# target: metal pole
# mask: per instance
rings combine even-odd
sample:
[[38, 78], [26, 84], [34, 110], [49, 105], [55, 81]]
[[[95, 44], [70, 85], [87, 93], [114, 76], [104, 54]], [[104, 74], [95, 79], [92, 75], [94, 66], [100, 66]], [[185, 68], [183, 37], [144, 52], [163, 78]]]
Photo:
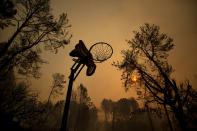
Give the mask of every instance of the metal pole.
[[74, 75], [76, 71], [77, 71], [81, 64], [82, 63], [78, 63], [78, 64], [74, 70], [73, 68], [76, 63], [72, 66], [71, 71], [71, 73], [69, 77], [69, 83], [67, 91], [66, 101], [65, 103], [63, 116], [62, 121], [61, 127], [60, 131], [67, 131], [67, 123], [69, 111], [70, 101], [72, 89], [74, 79]]

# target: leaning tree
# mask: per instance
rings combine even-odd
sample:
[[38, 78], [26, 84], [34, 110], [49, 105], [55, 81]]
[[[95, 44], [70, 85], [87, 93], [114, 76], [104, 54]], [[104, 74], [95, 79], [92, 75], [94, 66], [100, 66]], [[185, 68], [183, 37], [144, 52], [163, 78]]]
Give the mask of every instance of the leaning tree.
[[[176, 81], [170, 76], [173, 72], [172, 66], [168, 63], [167, 59], [170, 51], [172, 50], [174, 46], [173, 39], [169, 37], [165, 34], [160, 32], [159, 26], [147, 24], [143, 25], [145, 26], [141, 26], [139, 31], [134, 31], [134, 37], [132, 40], [128, 40], [127, 42], [131, 48], [122, 51], [123, 57], [123, 61], [114, 62], [113, 65], [119, 69], [123, 71], [122, 76], [122, 80], [124, 81], [124, 85], [125, 89], [129, 89], [131, 87], [136, 86], [137, 83], [139, 83], [140, 88], [147, 89], [149, 101], [153, 101], [159, 104], [166, 106], [172, 110], [180, 125], [183, 130], [186, 130], [186, 125], [184, 113], [184, 107], [188, 98], [189, 93], [191, 88], [191, 86], [188, 81], [187, 83], [178, 85]], [[133, 75], [135, 75], [138, 79], [133, 80]]]
[[[13, 2], [15, 11], [12, 17], [2, 17], [1, 20], [8, 21], [7, 26], [12, 25], [11, 30], [14, 31], [10, 36], [9, 40], [0, 43], [0, 71], [2, 76], [14, 68], [18, 73], [25, 75], [30, 75], [38, 79], [39, 75], [40, 64], [45, 63], [45, 61], [41, 58], [40, 54], [43, 48], [52, 52], [57, 53], [58, 49], [67, 45], [70, 41], [71, 36], [68, 31], [70, 26], [68, 23], [67, 15], [63, 13], [59, 17], [58, 19], [55, 19], [51, 11], [50, 4], [50, 0], [15, 0]], [[7, 27], [3, 30], [8, 29]]]

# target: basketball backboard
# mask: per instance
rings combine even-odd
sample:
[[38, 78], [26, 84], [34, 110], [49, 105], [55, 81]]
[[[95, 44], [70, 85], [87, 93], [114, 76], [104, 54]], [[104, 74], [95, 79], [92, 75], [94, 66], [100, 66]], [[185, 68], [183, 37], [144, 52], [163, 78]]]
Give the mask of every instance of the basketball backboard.
[[79, 40], [79, 42], [75, 47], [75, 49], [70, 52], [70, 56], [74, 57], [78, 57], [79, 61], [78, 62], [82, 63], [80, 64], [85, 64], [87, 67], [86, 75], [89, 76], [93, 75], [95, 71], [96, 67], [96, 65], [95, 65], [91, 54], [86, 47], [83, 41], [81, 40]]
[[79, 57], [81, 59], [86, 57], [90, 54], [88, 50], [82, 40], [79, 40], [79, 42], [75, 47], [75, 49], [70, 52], [70, 56], [75, 57]]

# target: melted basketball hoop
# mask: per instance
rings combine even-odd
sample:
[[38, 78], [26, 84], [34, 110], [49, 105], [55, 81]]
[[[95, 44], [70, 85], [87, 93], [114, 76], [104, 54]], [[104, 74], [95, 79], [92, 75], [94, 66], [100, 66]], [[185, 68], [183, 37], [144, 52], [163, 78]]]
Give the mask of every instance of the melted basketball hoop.
[[91, 59], [89, 59], [86, 64], [87, 68], [86, 73], [87, 76], [89, 76], [93, 75], [96, 69], [96, 66], [93, 60]]
[[70, 52], [70, 56], [77, 57], [78, 57], [78, 60], [76, 62], [83, 64], [85, 64], [87, 67], [86, 75], [89, 76], [90, 76], [95, 73], [96, 67], [95, 63], [99, 63], [103, 62], [111, 57], [113, 53], [113, 51], [112, 47], [108, 44], [103, 42], [99, 42], [91, 46], [89, 50], [86, 47], [82, 40], [80, 40], [78, 44], [74, 47], [76, 48]]

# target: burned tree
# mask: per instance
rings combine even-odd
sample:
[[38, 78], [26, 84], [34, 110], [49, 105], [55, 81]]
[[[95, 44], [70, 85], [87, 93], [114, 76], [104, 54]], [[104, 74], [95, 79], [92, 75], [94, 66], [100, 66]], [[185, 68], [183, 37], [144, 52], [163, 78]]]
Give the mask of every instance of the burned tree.
[[[131, 40], [126, 41], [130, 45], [130, 49], [121, 51], [123, 55], [123, 59], [121, 62], [113, 63], [114, 66], [123, 71], [122, 76], [124, 82], [124, 86], [126, 90], [138, 83], [141, 85], [140, 88], [147, 89], [149, 96], [149, 101], [153, 101], [159, 104], [164, 105], [173, 111], [175, 116], [179, 122], [180, 126], [183, 130], [186, 130], [186, 125], [184, 111], [184, 107], [188, 98], [191, 87], [190, 83], [188, 82], [178, 85], [176, 81], [170, 76], [173, 71], [172, 66], [168, 63], [167, 59], [170, 51], [172, 50], [174, 46], [173, 39], [169, 37], [165, 34], [160, 32], [159, 26], [147, 24], [143, 25], [145, 26], [140, 27], [140, 31], [134, 31], [135, 37]], [[132, 78], [133, 74], [138, 77], [138, 81], [133, 81]], [[181, 89], [185, 90], [185, 93], [181, 92]]]
[[36, 78], [39, 78], [39, 74], [40, 64], [47, 63], [39, 56], [42, 50], [41, 48], [52, 51], [52, 52], [57, 53], [58, 49], [69, 43], [71, 36], [68, 32], [68, 28], [71, 26], [68, 23], [67, 15], [63, 13], [60, 16], [58, 20], [55, 20], [51, 12], [50, 5], [50, 0], [16, 0], [15, 5], [17, 12], [12, 18], [9, 18], [9, 20], [15, 28], [14, 32], [7, 41], [0, 43], [1, 48], [0, 51], [0, 67], [1, 75], [3, 75], [13, 68], [21, 74], [26, 75], [30, 75]]

